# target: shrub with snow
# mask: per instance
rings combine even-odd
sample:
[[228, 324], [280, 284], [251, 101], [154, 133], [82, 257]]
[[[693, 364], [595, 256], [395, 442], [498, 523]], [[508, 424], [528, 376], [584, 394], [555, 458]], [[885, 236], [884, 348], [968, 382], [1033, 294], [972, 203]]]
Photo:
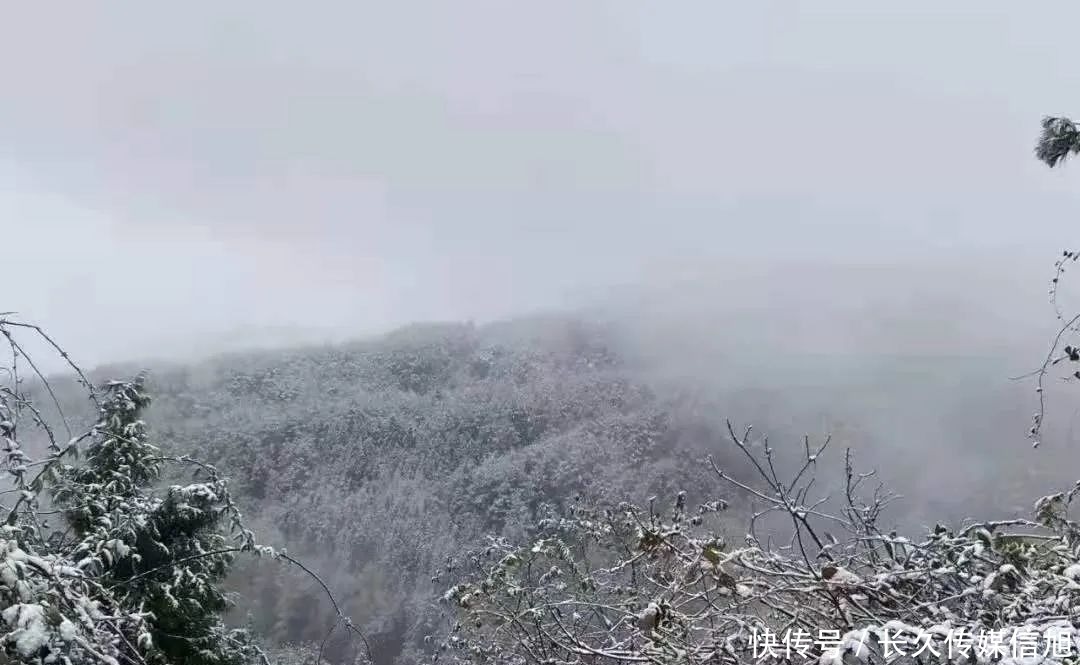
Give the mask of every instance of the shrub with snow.
[[[437, 659], [461, 664], [746, 663], [773, 659], [828, 664], [875, 662], [987, 662], [1011, 658], [1017, 662], [1077, 662], [1077, 628], [1080, 624], [1080, 525], [1067, 515], [1080, 486], [1037, 500], [1033, 518], [973, 524], [954, 529], [939, 525], [917, 541], [878, 528], [878, 515], [892, 497], [878, 489], [866, 500], [859, 497], [868, 475], [856, 473], [848, 454], [843, 504], [830, 513], [825, 500], [813, 498], [814, 468], [824, 446], [813, 452], [807, 444], [804, 462], [790, 478], [781, 478], [772, 448], [756, 454], [747, 437], [728, 430], [732, 441], [760, 471], [760, 483], [746, 484], [713, 467], [718, 477], [752, 496], [762, 508], [740, 543], [731, 543], [709, 524], [724, 504], [712, 503], [690, 512], [684, 496], [677, 497], [671, 512], [626, 505], [580, 508], [541, 523], [537, 540], [520, 545], [496, 538], [449, 570], [454, 582], [442, 598], [451, 606], [452, 630], [440, 640]], [[770, 513], [788, 521], [791, 539], [777, 545], [775, 527], [768, 539], [759, 538], [754, 525]], [[989, 636], [1004, 646], [997, 655], [970, 642]], [[783, 636], [787, 645], [763, 652], [762, 637]], [[964, 634], [969, 640], [967, 651], [948, 648]], [[1021, 639], [1030, 642], [1028, 652], [1012, 652]], [[816, 639], [824, 633], [835, 636], [830, 645]], [[802, 635], [801, 647], [791, 651], [791, 641]]]

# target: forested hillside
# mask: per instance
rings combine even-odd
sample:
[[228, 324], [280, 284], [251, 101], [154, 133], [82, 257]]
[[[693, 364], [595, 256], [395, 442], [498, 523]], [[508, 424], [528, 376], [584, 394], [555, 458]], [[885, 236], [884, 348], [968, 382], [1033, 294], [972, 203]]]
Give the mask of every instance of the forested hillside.
[[[832, 520], [857, 536], [842, 557], [863, 567], [884, 566], [876, 541], [913, 516], [962, 509], [983, 517], [1014, 501], [1025, 503], [1053, 477], [1025, 472], [998, 483], [984, 475], [1011, 435], [983, 437], [983, 466], [973, 465], [962, 480], [945, 460], [976, 460], [973, 450], [931, 437], [935, 400], [954, 389], [961, 396], [937, 405], [950, 413], [963, 404], [1007, 404], [977, 385], [985, 370], [980, 358], [803, 359], [777, 366], [750, 357], [726, 363], [735, 390], [654, 375], [625, 332], [565, 314], [487, 325], [416, 325], [363, 343], [221, 356], [186, 366], [158, 366], [144, 382], [105, 384], [97, 426], [63, 446], [43, 425], [18, 437], [30, 448], [47, 433], [41, 473], [24, 482], [28, 458], [9, 444], [9, 463], [31, 511], [11, 511], [34, 548], [60, 548], [56, 564], [9, 549], [9, 564], [45, 573], [69, 558], [115, 579], [107, 588], [138, 586], [157, 610], [117, 627], [90, 614], [84, 622], [104, 644], [116, 630], [177, 658], [195, 646], [203, 661], [226, 664], [252, 657], [251, 635], [272, 649], [273, 660], [291, 664], [318, 653], [329, 662], [423, 663], [449, 647], [454, 659], [502, 662], [507, 649], [550, 648], [550, 629], [539, 623], [511, 642], [487, 629], [490, 616], [504, 616], [506, 602], [543, 605], [570, 592], [562, 603], [601, 603], [620, 612], [673, 612], [667, 604], [652, 606], [650, 586], [695, 574], [701, 560], [681, 548], [704, 548], [719, 591], [736, 582], [719, 568], [721, 554], [755, 514], [745, 548], [723, 558], [751, 573], [732, 598], [732, 609], [782, 591], [767, 575], [821, 579], [810, 559], [774, 558], [772, 538], [811, 536], [827, 561], [838, 548], [799, 515]], [[941, 480], [931, 496], [915, 496], [900, 514], [887, 514], [891, 494], [878, 488], [868, 500], [853, 492], [853, 459], [819, 467], [816, 460], [825, 441], [854, 450], [856, 458], [885, 461], [883, 480], [920, 489]], [[71, 650], [73, 630], [19, 604], [12, 641], [20, 655]], [[86, 386], [57, 380], [10, 392], [9, 409], [34, 409], [58, 396], [70, 423], [85, 415]], [[911, 588], [906, 571], [879, 582], [887, 588], [949, 603], [966, 577], [945, 566], [939, 586]], [[936, 526], [925, 565], [980, 546], [981, 532], [972, 526], [955, 534]], [[1007, 524], [1043, 526], [1071, 543], [1073, 526], [1060, 515], [1072, 496], [1048, 499], [1037, 524], [1008, 513]], [[71, 525], [64, 533], [38, 523], [38, 494], [46, 486]], [[569, 638], [586, 645], [609, 629], [619, 645], [643, 636], [576, 620]], [[253, 630], [231, 632], [214, 617], [229, 605], [209, 582], [217, 578], [242, 595], [230, 622]], [[765, 424], [764, 435], [734, 435], [724, 411], [740, 411]], [[986, 413], [968, 419], [960, 414], [936, 425], [960, 433], [993, 425]], [[604, 577], [643, 566], [649, 585], [629, 579], [612, 586], [587, 572], [599, 564]], [[834, 436], [810, 441], [791, 434], [815, 421]], [[922, 431], [905, 449], [880, 436], [884, 427], [902, 436]], [[991, 546], [995, 555], [1011, 562], [1039, 554]], [[898, 618], [917, 617], [921, 605], [882, 606]], [[1060, 565], [1038, 561], [1051, 587], [1061, 578]], [[91, 373], [91, 382], [134, 369], [110, 366]], [[784, 600], [796, 607], [815, 601], [810, 588]], [[654, 633], [634, 650], [670, 649]], [[88, 462], [66, 465], [88, 436]], [[220, 519], [232, 524], [235, 546], [216, 530]], [[758, 617], [730, 625], [738, 641]], [[574, 571], [578, 592], [563, 582], [563, 565]], [[66, 553], [70, 529], [87, 534]], [[192, 468], [209, 482], [182, 484]], [[467, 625], [439, 597], [466, 610]], [[533, 560], [551, 572], [522, 568], [516, 562]], [[840, 398], [848, 412], [820, 410]], [[686, 634], [691, 649], [713, 648]], [[232, 484], [198, 459], [218, 464]], [[786, 511], [796, 520], [795, 530], [783, 525]], [[103, 603], [139, 601], [129, 594]], [[924, 419], [905, 424], [908, 409]], [[911, 569], [912, 558], [887, 565]], [[693, 628], [717, 635], [713, 624]], [[683, 594], [677, 584], [662, 595]]]
[[[1038, 483], [1025, 473], [996, 481], [987, 470], [1022, 434], [1001, 429], [1020, 421], [1013, 392], [983, 385], [995, 370], [977, 356], [947, 358], [827, 356], [770, 361], [761, 357], [733, 357], [693, 376], [657, 375], [627, 332], [567, 314], [478, 326], [463, 324], [419, 325], [353, 344], [234, 354], [187, 365], [156, 367], [147, 380], [156, 402], [146, 416], [159, 439], [172, 453], [189, 453], [217, 464], [233, 480], [233, 491], [263, 543], [286, 547], [322, 574], [347, 611], [369, 633], [378, 662], [412, 661], [425, 651], [424, 637], [442, 630], [435, 599], [446, 580], [437, 577], [449, 556], [459, 556], [491, 533], [517, 540], [529, 537], [541, 517], [564, 514], [573, 505], [636, 503], [686, 490], [693, 501], [730, 498], [732, 532], [740, 532], [751, 505], [721, 486], [703, 464], [706, 455], [718, 456], [743, 473], [752, 470], [725, 444], [724, 419], [752, 422], [786, 449], [777, 462], [785, 465], [804, 434], [832, 434], [837, 446], [852, 446], [867, 465], [888, 464], [883, 479], [914, 494], [892, 521], [916, 527], [926, 518], [958, 519], [1002, 510], [1023, 512]], [[314, 582], [275, 562], [243, 562], [229, 584], [253, 600], [234, 613], [235, 622], [250, 621], [271, 643], [322, 642], [336, 618]], [[326, 644], [335, 661], [356, 652], [356, 641], [339, 629]], [[998, 404], [1001, 410], [972, 418], [964, 409], [971, 403]], [[967, 464], [968, 483], [942, 485], [960, 463]], [[899, 454], [905, 448], [934, 448], [938, 463], [923, 455]], [[835, 487], [840, 468], [822, 468], [822, 482]], [[135, 367], [101, 369], [101, 376], [130, 374]], [[982, 446], [982, 457], [963, 446]]]
[[[232, 355], [190, 366], [156, 370], [148, 382], [157, 399], [149, 419], [160, 439], [176, 452], [193, 452], [226, 470], [261, 539], [301, 555], [339, 593], [350, 614], [371, 634], [381, 663], [416, 649], [433, 627], [434, 575], [446, 561], [490, 532], [521, 538], [543, 514], [561, 512], [576, 501], [637, 501], [683, 489], [705, 489], [700, 462], [712, 436], [688, 422], [673, 426], [674, 412], [646, 386], [629, 379], [621, 359], [606, 345], [604, 331], [569, 318], [548, 318], [488, 326], [450, 325], [414, 326], [376, 340], [344, 346]], [[322, 641], [335, 614], [309, 583], [274, 565], [244, 568], [232, 579], [235, 587], [255, 596], [253, 618], [257, 627], [274, 641]], [[348, 639], [343, 632], [330, 653], [341, 658]]]

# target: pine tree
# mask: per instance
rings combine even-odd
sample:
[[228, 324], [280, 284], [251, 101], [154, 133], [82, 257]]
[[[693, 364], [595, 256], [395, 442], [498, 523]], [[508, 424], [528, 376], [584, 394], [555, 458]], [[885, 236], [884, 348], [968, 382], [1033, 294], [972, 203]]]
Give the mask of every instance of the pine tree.
[[151, 441], [141, 413], [150, 404], [142, 376], [131, 382], [114, 382], [107, 385], [100, 415], [83, 465], [64, 465], [56, 473], [54, 499], [63, 510], [75, 538], [71, 556], [80, 568], [93, 572], [104, 586], [116, 590], [118, 604], [145, 617], [146, 638], [142, 656], [149, 663], [189, 663], [193, 665], [241, 665], [259, 654], [246, 631], [226, 628], [220, 616], [232, 605], [220, 586], [236, 551], [255, 549], [251, 533], [239, 528], [237, 544], [220, 530], [225, 519], [240, 528], [240, 516], [229, 496], [227, 485], [211, 467], [203, 467], [209, 477], [205, 482], [158, 488], [163, 461], [192, 462], [183, 458], [165, 458]]

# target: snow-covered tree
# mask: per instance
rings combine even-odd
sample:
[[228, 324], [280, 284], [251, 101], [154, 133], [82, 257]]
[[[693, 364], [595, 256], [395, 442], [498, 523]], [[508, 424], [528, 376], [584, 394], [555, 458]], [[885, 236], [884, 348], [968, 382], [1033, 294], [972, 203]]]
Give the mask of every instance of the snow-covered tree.
[[[62, 508], [70, 525], [71, 555], [81, 568], [93, 570], [102, 583], [115, 590], [120, 601], [144, 614], [148, 638], [147, 661], [164, 663], [179, 662], [207, 665], [238, 665], [258, 655], [245, 631], [225, 628], [220, 615], [231, 606], [220, 585], [237, 550], [255, 551], [253, 535], [244, 529], [225, 482], [212, 468], [202, 467], [207, 473], [203, 482], [158, 488], [163, 462], [191, 462], [181, 458], [165, 458], [149, 438], [142, 412], [150, 403], [141, 377], [131, 382], [112, 382], [105, 386], [100, 418], [87, 445], [85, 463], [60, 466], [51, 482], [55, 503]], [[232, 538], [221, 527], [231, 526]]]
[[[142, 375], [129, 382], [111, 382], [96, 391], [75, 364], [70, 365], [99, 411], [96, 422], [80, 434], [74, 435], [52, 388], [12, 332], [30, 330], [67, 357], [38, 327], [0, 316], [0, 333], [8, 340], [12, 359], [0, 390], [0, 439], [4, 446], [4, 466], [13, 484], [5, 493], [16, 497], [0, 528], [0, 648], [7, 657], [27, 663], [59, 663], [239, 665], [265, 659], [248, 632], [226, 626], [221, 617], [232, 604], [220, 586], [235, 553], [269, 554], [292, 561], [287, 555], [257, 546], [232, 500], [227, 483], [213, 467], [186, 457], [166, 457], [152, 441], [142, 415], [150, 402]], [[165, 464], [196, 470], [198, 482], [171, 485], [162, 483]], [[45, 453], [35, 459], [25, 442], [44, 443]], [[33, 398], [51, 396], [52, 415]], [[25, 367], [35, 375], [30, 389], [19, 372]], [[56, 432], [58, 421], [70, 438], [62, 444]]]

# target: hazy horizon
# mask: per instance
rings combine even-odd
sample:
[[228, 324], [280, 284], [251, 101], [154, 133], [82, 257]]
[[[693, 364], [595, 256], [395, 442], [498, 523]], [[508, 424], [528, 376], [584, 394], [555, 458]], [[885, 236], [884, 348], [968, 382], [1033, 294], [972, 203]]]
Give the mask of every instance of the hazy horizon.
[[[1076, 169], [1048, 170], [1031, 156], [1040, 116], [1080, 110], [1080, 94], [1054, 62], [1068, 61], [1070, 16], [1080, 19], [1080, 7], [1057, 2], [1053, 22], [1011, 3], [906, 3], [903, 8], [875, 9], [856, 2], [766, 3], [732, 9], [705, 3], [660, 8], [643, 3], [557, 3], [515, 8], [491, 2], [327, 3], [302, 8], [283, 3], [194, 3], [177, 6], [67, 7], [61, 22], [43, 5], [13, 6], [1, 47], [6, 77], [0, 107], [0, 197], [15, 284], [2, 307], [49, 328], [89, 365], [147, 357], [191, 358], [224, 348], [359, 338], [414, 321], [495, 319], [637, 298], [696, 282], [703, 308], [718, 317], [746, 299], [767, 310], [773, 297], [820, 303], [822, 318], [885, 292], [912, 337], [896, 335], [895, 344], [914, 343], [956, 304], [953, 329], [989, 312], [998, 328], [985, 334], [1026, 340], [1043, 327], [1046, 283], [1056, 254], [1067, 245], [1080, 187]], [[847, 325], [817, 325], [814, 341], [835, 346]], [[865, 289], [826, 277], [835, 269], [868, 281]], [[932, 315], [917, 310], [928, 292], [940, 303]], [[778, 309], [776, 321], [799, 321]], [[976, 288], [986, 274], [993, 288]]]

